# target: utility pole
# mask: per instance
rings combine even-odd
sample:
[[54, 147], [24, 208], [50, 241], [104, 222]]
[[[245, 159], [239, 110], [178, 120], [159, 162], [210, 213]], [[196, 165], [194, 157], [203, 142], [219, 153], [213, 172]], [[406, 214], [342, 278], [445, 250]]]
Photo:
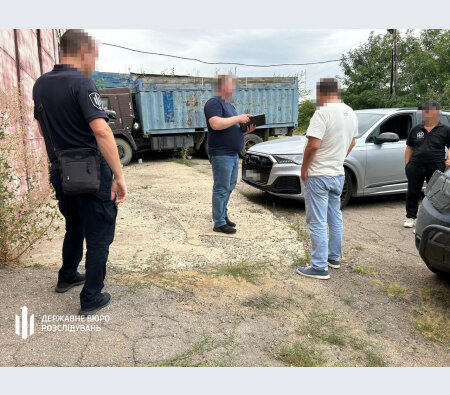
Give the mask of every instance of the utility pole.
[[397, 47], [397, 29], [387, 29], [388, 31], [392, 36], [392, 46], [391, 69], [390, 92], [391, 97], [396, 95], [397, 91], [398, 70]]

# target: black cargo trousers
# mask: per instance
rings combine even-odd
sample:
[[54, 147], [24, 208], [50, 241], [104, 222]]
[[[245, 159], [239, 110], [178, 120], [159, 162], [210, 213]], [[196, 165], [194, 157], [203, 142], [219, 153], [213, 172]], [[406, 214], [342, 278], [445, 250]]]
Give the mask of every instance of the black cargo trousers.
[[445, 162], [429, 163], [422, 163], [409, 161], [405, 168], [405, 170], [408, 182], [408, 188], [406, 198], [406, 217], [415, 219], [417, 217], [418, 207], [418, 203], [425, 179], [428, 183], [435, 171], [438, 170], [444, 172], [446, 167]]
[[83, 256], [83, 243], [86, 239], [86, 254], [85, 258], [86, 280], [80, 295], [81, 309], [93, 307], [100, 298], [100, 293], [104, 286], [104, 280], [106, 273], [106, 264], [109, 252], [109, 247], [114, 238], [117, 210], [115, 203], [111, 198], [112, 173], [107, 163], [100, 166], [101, 172], [100, 190], [95, 194], [89, 194], [74, 196], [64, 196], [61, 184], [59, 170], [53, 170], [50, 174], [50, 180], [55, 190], [60, 210], [65, 219], [65, 234], [62, 251], [62, 265], [58, 275], [58, 281], [70, 281], [74, 279], [79, 264]]

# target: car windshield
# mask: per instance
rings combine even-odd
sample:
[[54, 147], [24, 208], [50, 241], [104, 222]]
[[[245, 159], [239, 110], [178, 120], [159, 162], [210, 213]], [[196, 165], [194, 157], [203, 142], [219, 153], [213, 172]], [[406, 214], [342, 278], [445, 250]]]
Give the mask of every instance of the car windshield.
[[383, 114], [365, 113], [356, 113], [358, 121], [358, 138], [360, 137], [368, 130], [379, 120], [383, 117]]

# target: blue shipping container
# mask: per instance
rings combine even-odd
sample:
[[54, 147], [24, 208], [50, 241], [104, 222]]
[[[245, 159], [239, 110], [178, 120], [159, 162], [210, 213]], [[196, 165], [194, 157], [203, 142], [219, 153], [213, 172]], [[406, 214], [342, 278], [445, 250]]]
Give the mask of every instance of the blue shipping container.
[[[132, 91], [135, 97], [136, 107], [144, 136], [164, 134], [202, 132], [207, 130], [203, 109], [207, 100], [214, 96], [214, 78], [171, 76], [135, 76]], [[298, 114], [298, 79], [294, 77], [271, 77], [266, 78], [239, 78], [234, 80], [236, 84], [236, 90], [232, 101], [238, 113], [265, 114], [267, 125], [259, 128], [276, 128], [291, 129], [297, 126]]]

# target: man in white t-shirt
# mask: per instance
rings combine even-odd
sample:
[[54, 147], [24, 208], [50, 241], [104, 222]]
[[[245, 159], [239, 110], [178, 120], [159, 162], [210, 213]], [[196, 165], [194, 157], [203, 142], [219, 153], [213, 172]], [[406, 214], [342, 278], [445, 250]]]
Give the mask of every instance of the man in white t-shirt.
[[[308, 141], [304, 149], [301, 175], [305, 188], [305, 199], [306, 219], [310, 233], [312, 247], [311, 256], [311, 266], [297, 268], [297, 273], [309, 277], [320, 279], [329, 279], [328, 266], [336, 269], [340, 267], [341, 248], [343, 231], [342, 214], [340, 208], [340, 197], [343, 188], [345, 175], [343, 164], [346, 157], [351, 151], [355, 144], [355, 139], [358, 134], [358, 127], [356, 115], [352, 109], [340, 100], [337, 81], [331, 77], [320, 81], [317, 85], [317, 98], [319, 106], [311, 119], [306, 135]], [[327, 223], [329, 227], [329, 240], [327, 236]]]

